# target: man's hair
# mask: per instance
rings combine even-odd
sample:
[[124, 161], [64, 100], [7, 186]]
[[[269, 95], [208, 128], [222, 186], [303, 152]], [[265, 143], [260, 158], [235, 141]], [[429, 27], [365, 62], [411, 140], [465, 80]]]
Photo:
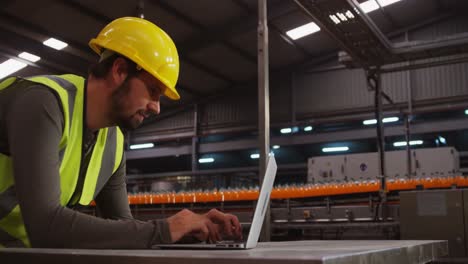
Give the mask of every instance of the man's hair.
[[118, 57], [123, 58], [127, 62], [128, 68], [128, 77], [126, 78], [136, 75], [138, 71], [138, 66], [134, 62], [127, 58], [117, 53], [113, 53], [113, 54], [109, 56], [106, 58], [102, 59], [97, 63], [93, 65], [90, 66], [88, 73], [96, 78], [100, 79], [105, 78], [111, 69], [113, 65], [113, 64]]

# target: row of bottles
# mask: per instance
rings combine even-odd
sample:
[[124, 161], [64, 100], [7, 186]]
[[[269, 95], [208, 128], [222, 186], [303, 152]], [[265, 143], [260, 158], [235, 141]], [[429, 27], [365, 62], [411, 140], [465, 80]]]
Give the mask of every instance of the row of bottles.
[[[166, 193], [143, 193], [129, 194], [129, 204], [160, 204], [193, 203], [219, 202], [230, 201], [246, 201], [258, 199], [259, 192], [258, 188], [225, 189], [210, 191], [165, 192]], [[376, 180], [369, 181], [361, 181], [337, 183], [315, 184], [295, 185], [278, 186], [273, 189], [271, 195], [271, 199], [279, 199], [298, 198], [328, 196], [361, 193], [377, 192], [380, 187], [380, 182]], [[442, 188], [451, 188], [452, 186], [463, 187], [468, 187], [468, 178], [460, 176], [454, 177], [421, 178], [403, 179], [388, 179], [387, 184], [388, 191], [411, 190], [415, 189], [419, 186], [423, 186], [425, 189]]]

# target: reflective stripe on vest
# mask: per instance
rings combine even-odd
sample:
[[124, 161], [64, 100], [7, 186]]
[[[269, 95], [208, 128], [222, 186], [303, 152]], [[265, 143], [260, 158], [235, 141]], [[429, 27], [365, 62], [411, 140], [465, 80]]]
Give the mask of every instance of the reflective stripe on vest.
[[[61, 102], [64, 115], [64, 127], [59, 146], [61, 195], [60, 200], [61, 205], [65, 206], [70, 200], [75, 190], [79, 175], [82, 157], [84, 89], [84, 79], [74, 75], [62, 75], [60, 76], [39, 76], [27, 79], [27, 80], [45, 85], [55, 91]], [[103, 186], [121, 164], [123, 155], [123, 135], [118, 127], [100, 129], [87, 170], [79, 203], [87, 206], [97, 194], [95, 186]], [[26, 246], [30, 246], [22, 219], [20, 210], [14, 189], [13, 169], [10, 157], [0, 153], [0, 230], [19, 240]], [[6, 78], [0, 85], [0, 91], [15, 82], [16, 78]]]

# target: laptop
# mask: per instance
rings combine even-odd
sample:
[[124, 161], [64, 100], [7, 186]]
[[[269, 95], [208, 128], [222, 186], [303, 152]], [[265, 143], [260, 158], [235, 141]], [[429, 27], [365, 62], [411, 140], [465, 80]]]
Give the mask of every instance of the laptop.
[[266, 210], [270, 197], [277, 170], [277, 165], [273, 154], [269, 154], [265, 176], [262, 183], [258, 201], [255, 210], [254, 215], [247, 239], [245, 242], [229, 241], [221, 241], [211, 244], [206, 243], [186, 244], [161, 244], [153, 245], [153, 248], [170, 249], [248, 249], [255, 248], [257, 244], [264, 220]]

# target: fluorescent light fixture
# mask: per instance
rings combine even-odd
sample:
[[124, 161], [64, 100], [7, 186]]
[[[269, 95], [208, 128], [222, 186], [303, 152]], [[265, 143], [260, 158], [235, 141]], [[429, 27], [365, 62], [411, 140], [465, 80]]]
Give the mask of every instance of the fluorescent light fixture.
[[360, 8], [366, 13], [368, 13], [378, 9], [379, 7], [379, 6], [375, 0], [369, 0], [360, 4]]
[[416, 140], [414, 141], [410, 141], [410, 145], [422, 145], [423, 143], [423, 141], [421, 140]]
[[214, 162], [214, 158], [200, 158], [199, 161], [199, 163], [210, 163]]
[[273, 149], [279, 149], [281, 147], [279, 145], [275, 145], [274, 144]]
[[286, 32], [286, 34], [294, 40], [298, 39], [303, 37], [314, 33], [320, 31], [320, 28], [314, 22], [310, 22], [310, 23], [303, 25], [293, 29]]
[[399, 142], [395, 142], [393, 143], [394, 147], [406, 146], [407, 144], [407, 142], [406, 141], [403, 141]]
[[54, 38], [50, 38], [42, 43], [47, 46], [48, 46], [57, 50], [60, 50], [68, 46], [68, 44], [62, 41], [58, 40]]
[[364, 125], [368, 125], [377, 124], [377, 120], [375, 119], [372, 119], [368, 120], [364, 120], [363, 123]]
[[354, 16], [352, 12], [348, 10], [345, 14], [349, 19], [355, 18], [354, 17]]
[[398, 117], [386, 117], [388, 118], [383, 118], [382, 122], [383, 120], [383, 124], [384, 123], [396, 122], [400, 120], [399, 119]]
[[444, 137], [440, 136], [439, 135], [438, 140], [441, 142], [439, 143], [446, 144], [446, 139]]
[[368, 13], [376, 10], [379, 9], [379, 3], [380, 5], [380, 6], [384, 7], [395, 3], [400, 1], [402, 0], [377, 0], [378, 2], [378, 3], [374, 0], [369, 0], [360, 4], [360, 8], [366, 13]]
[[[386, 117], [388, 118], [383, 118], [382, 121], [384, 123], [396, 122], [400, 119], [397, 117]], [[375, 119], [371, 119], [367, 120], [364, 120], [363, 123], [365, 125], [370, 125], [377, 124], [377, 120]]]
[[26, 60], [33, 62], [36, 62], [40, 60], [41, 59], [40, 57], [30, 53], [26, 52], [23, 52], [18, 55], [18, 57], [19, 57]]
[[343, 147], [327, 147], [322, 149], [323, 152], [341, 152], [348, 151], [349, 149], [349, 147], [345, 146], [341, 146]]
[[312, 131], [313, 129], [313, 127], [311, 126], [306, 126], [305, 128], [304, 126], [304, 131], [309, 132], [307, 131]]
[[383, 7], [393, 4], [402, 0], [377, 0], [379, 4]]
[[468, 109], [466, 110], [465, 111], [465, 115], [468, 115]]
[[284, 128], [279, 131], [283, 134], [288, 134], [292, 132], [292, 129], [290, 128]]
[[336, 24], [337, 24], [341, 23], [340, 19], [337, 19], [339, 18], [335, 15], [329, 15], [329, 18]]
[[343, 21], [343, 22], [348, 20], [346, 16], [342, 13], [336, 13], [336, 14], [341, 21]]
[[[394, 147], [406, 146], [407, 144], [407, 142], [406, 141], [402, 141], [400, 142], [394, 142]], [[410, 141], [410, 145], [422, 145], [423, 143], [423, 141], [421, 140], [413, 140], [415, 141]]]
[[145, 143], [143, 144], [138, 144], [130, 145], [130, 149], [134, 150], [137, 149], [141, 149], [150, 148], [154, 147], [154, 144], [152, 143]]
[[260, 156], [260, 154], [256, 153], [255, 154], [251, 154], [250, 157], [252, 159], [258, 159]]
[[10, 75], [26, 67], [28, 65], [27, 64], [14, 59], [9, 59], [4, 62], [0, 64], [0, 79]]

